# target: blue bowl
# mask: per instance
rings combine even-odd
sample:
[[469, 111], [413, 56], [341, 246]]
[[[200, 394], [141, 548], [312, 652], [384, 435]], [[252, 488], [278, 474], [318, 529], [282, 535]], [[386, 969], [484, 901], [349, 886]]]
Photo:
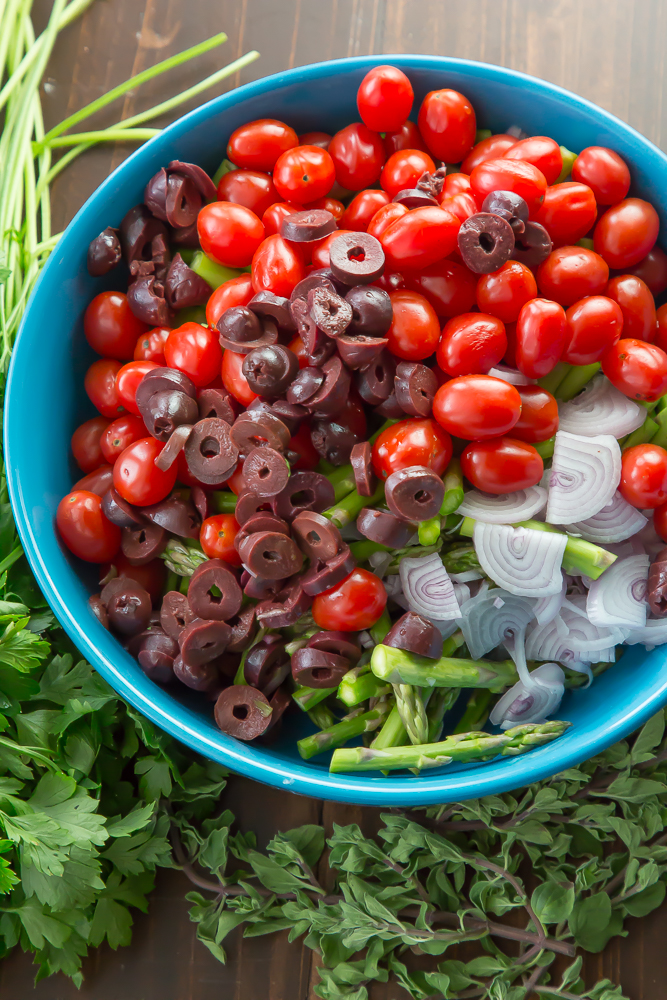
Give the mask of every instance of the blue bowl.
[[[94, 358], [84, 338], [82, 320], [86, 304], [102, 289], [123, 286], [113, 271], [106, 279], [91, 279], [86, 270], [86, 246], [105, 226], [118, 224], [127, 210], [141, 200], [145, 183], [159, 168], [174, 158], [197, 162], [212, 173], [223, 157], [230, 132], [243, 123], [262, 117], [280, 118], [302, 132], [321, 128], [332, 132], [358, 118], [355, 99], [359, 81], [379, 59], [365, 56], [295, 69], [252, 83], [217, 99], [180, 119], [129, 157], [95, 192], [69, 226], [44, 269], [29, 304], [15, 347], [6, 390], [5, 457], [10, 494], [21, 540], [39, 584], [56, 615], [80, 650], [117, 692], [160, 727], [200, 753], [258, 781], [321, 798], [379, 806], [425, 805], [500, 793], [545, 778], [585, 760], [634, 730], [667, 701], [667, 657], [659, 648], [649, 653], [632, 646], [618, 665], [596, 680], [590, 689], [567, 693], [558, 716], [574, 724], [560, 740], [522, 756], [428, 772], [421, 776], [329, 775], [328, 759], [300, 760], [294, 739], [308, 731], [308, 718], [290, 720], [282, 741], [271, 747], [244, 745], [221, 733], [214, 725], [210, 705], [185, 694], [181, 697], [151, 682], [115, 639], [92, 617], [86, 602], [95, 585], [93, 572], [68, 556], [53, 530], [56, 505], [80, 474], [71, 463], [69, 444], [74, 427], [93, 414], [83, 390], [83, 374]], [[500, 132], [515, 123], [531, 134], [547, 134], [574, 151], [594, 144], [613, 147], [631, 166], [634, 192], [657, 207], [664, 228], [667, 215], [667, 157], [637, 132], [600, 108], [555, 86], [503, 68], [448, 58], [399, 55], [382, 59], [404, 68], [414, 86], [416, 108], [428, 90], [450, 87], [467, 94], [476, 109], [478, 125]]]

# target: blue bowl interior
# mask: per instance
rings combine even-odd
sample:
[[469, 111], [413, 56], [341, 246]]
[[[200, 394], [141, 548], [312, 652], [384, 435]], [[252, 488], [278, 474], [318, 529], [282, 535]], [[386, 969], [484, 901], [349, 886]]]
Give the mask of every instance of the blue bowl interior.
[[[7, 387], [5, 427], [6, 472], [21, 539], [36, 577], [53, 610], [80, 650], [121, 695], [158, 725], [203, 754], [257, 780], [319, 797], [364, 804], [401, 806], [460, 800], [512, 789], [546, 777], [587, 758], [636, 728], [667, 701], [667, 658], [659, 648], [650, 653], [633, 646], [618, 665], [596, 680], [591, 689], [567, 693], [558, 716], [574, 724], [561, 740], [522, 756], [479, 765], [454, 766], [417, 776], [329, 775], [328, 756], [305, 762], [299, 758], [294, 740], [310, 730], [308, 718], [288, 717], [281, 740], [269, 747], [240, 744], [216, 729], [210, 704], [191, 693], [164, 689], [149, 681], [135, 662], [90, 614], [86, 601], [95, 586], [95, 568], [82, 566], [65, 552], [54, 532], [54, 515], [58, 502], [80, 475], [70, 458], [69, 443], [73, 429], [93, 412], [83, 390], [83, 375], [94, 357], [83, 336], [82, 319], [87, 302], [103, 288], [124, 288], [124, 275], [115, 272], [103, 279], [92, 279], [86, 271], [86, 246], [106, 225], [117, 225], [130, 207], [140, 201], [147, 179], [172, 158], [195, 161], [213, 173], [223, 157], [230, 132], [242, 123], [261, 117], [281, 118], [300, 132], [315, 129], [332, 132], [358, 118], [355, 95], [360, 79], [378, 59], [366, 57], [313, 65], [261, 80], [215, 100], [186, 116], [129, 157], [98, 189], [75, 218], [46, 265], [28, 307], [14, 351]], [[467, 94], [476, 109], [478, 125], [497, 132], [517, 123], [530, 134], [548, 134], [575, 152], [594, 144], [614, 147], [631, 166], [634, 193], [654, 203], [664, 224], [667, 211], [667, 158], [647, 140], [608, 113], [561, 89], [507, 69], [451, 59], [400, 55], [384, 58], [406, 69], [414, 86], [416, 108], [427, 91], [448, 86]]]

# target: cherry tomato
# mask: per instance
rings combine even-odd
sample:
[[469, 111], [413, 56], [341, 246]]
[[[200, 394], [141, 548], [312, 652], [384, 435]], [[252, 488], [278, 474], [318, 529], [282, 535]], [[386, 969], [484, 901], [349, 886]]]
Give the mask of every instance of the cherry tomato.
[[367, 232], [379, 240], [381, 235], [397, 220], [408, 214], [408, 210], [406, 206], [399, 203], [390, 202], [376, 211], [368, 225]]
[[374, 470], [381, 479], [386, 479], [392, 472], [418, 465], [430, 468], [440, 476], [445, 472], [452, 455], [452, 443], [449, 434], [444, 431], [437, 422], [429, 418], [412, 418], [398, 422], [382, 432], [374, 443], [372, 451], [372, 461]]
[[177, 467], [175, 463], [166, 471], [159, 470], [155, 464], [155, 460], [165, 445], [151, 437], [144, 437], [134, 442], [125, 449], [118, 458], [114, 466], [114, 487], [124, 499], [131, 503], [141, 506], [157, 503], [164, 499], [172, 490], [176, 481]]
[[444, 184], [441, 196], [441, 200], [450, 197], [454, 197], [461, 193], [470, 193], [470, 178], [468, 174], [461, 172], [446, 175]]
[[247, 305], [255, 293], [250, 274], [244, 273], [225, 282], [212, 292], [206, 306], [206, 323], [213, 329], [222, 315], [228, 308], [241, 305]]
[[474, 168], [487, 161], [502, 158], [509, 149], [519, 141], [516, 137], [505, 134], [495, 134], [478, 142], [461, 164], [461, 171], [468, 176]]
[[538, 385], [520, 385], [516, 387], [521, 399], [521, 413], [517, 422], [512, 429], [512, 437], [531, 443], [546, 440], [554, 436], [558, 429], [559, 424], [558, 403], [552, 395]]
[[262, 216], [262, 222], [266, 236], [280, 234], [282, 221], [290, 215], [300, 211], [301, 207], [297, 207], [284, 202], [279, 202], [272, 205], [266, 210]]
[[527, 162], [519, 160], [514, 161], [503, 158], [487, 161], [474, 168], [470, 176], [472, 192], [481, 205], [488, 194], [496, 190], [512, 191], [526, 200], [531, 217], [535, 215], [543, 202], [547, 186], [545, 177], [538, 168]]
[[380, 618], [387, 602], [386, 590], [381, 580], [368, 570], [357, 568], [336, 587], [315, 596], [312, 606], [312, 615], [317, 625], [322, 629], [334, 631], [357, 631], [369, 628]]
[[94, 297], [86, 309], [84, 316], [84, 332], [87, 340], [92, 349], [102, 356], [123, 361], [132, 357], [137, 338], [148, 330], [148, 326], [134, 316], [130, 308], [127, 297], [124, 293], [115, 291], [105, 291]]
[[225, 389], [239, 402], [244, 406], [249, 406], [252, 401], [258, 397], [251, 389], [242, 371], [242, 364], [245, 356], [229, 351], [224, 351], [222, 359], [221, 372], [222, 381]]
[[227, 148], [227, 156], [236, 166], [259, 171], [271, 171], [281, 154], [297, 146], [299, 141], [293, 129], [280, 121], [269, 119], [260, 119], [241, 126], [232, 133]]
[[74, 458], [82, 472], [89, 473], [105, 463], [101, 447], [101, 437], [109, 424], [109, 420], [102, 416], [97, 416], [81, 424], [74, 432], [71, 439], [71, 448]]
[[221, 179], [218, 185], [217, 192], [219, 202], [229, 202], [244, 206], [252, 211], [260, 218], [269, 207], [280, 200], [270, 175], [262, 172], [244, 169], [238, 169], [227, 172]]
[[542, 378], [552, 370], [560, 359], [565, 342], [567, 327], [566, 315], [562, 306], [552, 300], [543, 298], [535, 298], [525, 304], [519, 313], [514, 334], [514, 359], [517, 369], [530, 378]]
[[423, 101], [418, 116], [418, 126], [430, 152], [434, 157], [447, 163], [460, 163], [473, 148], [476, 130], [476, 119], [474, 110], [468, 99], [459, 92], [447, 89], [428, 92]]
[[315, 268], [319, 268], [328, 267], [330, 262], [329, 249], [332, 241], [338, 236], [346, 232], [342, 228], [335, 231], [325, 238], [317, 243], [312, 252], [311, 262]]
[[462, 192], [452, 197], [441, 198], [440, 205], [442, 209], [450, 212], [462, 223], [472, 216], [479, 212], [479, 208], [472, 194], [469, 192]]
[[640, 509], [652, 509], [660, 507], [667, 502], [667, 451], [661, 447], [650, 443], [637, 445], [627, 449], [622, 456], [621, 479], [618, 488], [624, 499], [633, 506]]
[[460, 458], [463, 474], [474, 487], [485, 492], [498, 495], [529, 488], [539, 483], [544, 471], [542, 458], [531, 444], [509, 436], [470, 443], [464, 450]]
[[144, 334], [140, 335], [136, 343], [133, 356], [135, 361], [151, 361], [161, 366], [165, 366], [164, 353], [164, 345], [171, 330], [166, 327], [156, 327], [149, 330]]
[[97, 360], [88, 368], [84, 380], [84, 388], [92, 403], [103, 416], [113, 419], [125, 411], [116, 387], [116, 376], [122, 366], [118, 360], [103, 358]]
[[484, 374], [497, 365], [502, 359], [507, 348], [507, 341], [504, 324], [497, 317], [481, 313], [469, 312], [450, 319], [443, 329], [436, 353], [438, 364], [442, 370], [452, 376]]
[[100, 446], [105, 462], [113, 465], [123, 450], [135, 441], [146, 436], [146, 427], [143, 419], [133, 414], [126, 414], [113, 421], [103, 432], [100, 441]]
[[453, 378], [438, 389], [434, 399], [433, 412], [435, 419], [448, 433], [465, 440], [480, 440], [506, 434], [514, 427], [521, 413], [521, 398], [516, 388], [503, 380], [485, 375], [474, 374]]
[[659, 217], [654, 207], [647, 202], [637, 198], [627, 198], [607, 210], [600, 218], [596, 225], [593, 237], [595, 251], [603, 257], [609, 266], [618, 269], [627, 268], [639, 263], [652, 249], [657, 239], [659, 228]]
[[329, 152], [335, 167], [335, 178], [346, 190], [357, 191], [371, 187], [379, 178], [385, 159], [385, 150], [380, 136], [361, 123], [354, 123], [336, 133], [330, 143]]
[[216, 262], [225, 266], [239, 268], [247, 266], [264, 238], [264, 227], [257, 215], [248, 208], [228, 202], [215, 202], [204, 206], [199, 213], [197, 221], [198, 234], [203, 251]]
[[105, 562], [113, 558], [120, 546], [121, 536], [120, 528], [109, 521], [102, 512], [100, 497], [89, 491], [78, 490], [65, 496], [58, 505], [56, 516], [56, 523], [60, 536], [69, 550], [75, 555], [86, 562], [97, 563]]
[[221, 350], [219, 345], [217, 331], [193, 322], [188, 322], [171, 331], [165, 347], [165, 356], [168, 366], [187, 374], [198, 389], [207, 385], [219, 374], [222, 357]]
[[126, 410], [133, 414], [138, 415], [139, 411], [135, 401], [136, 392], [139, 384], [147, 372], [159, 367], [155, 362], [147, 361], [133, 361], [123, 366], [119, 370], [116, 377], [116, 387], [119, 399]]
[[380, 241], [383, 247], [388, 267], [394, 270], [399, 270], [403, 268], [420, 269], [436, 262], [449, 255], [455, 249], [460, 222], [457, 218], [437, 206], [414, 209], [394, 222], [381, 234]]
[[418, 292], [407, 290], [399, 290], [390, 293], [393, 311], [392, 323], [386, 335], [390, 352], [397, 357], [406, 360], [422, 360], [429, 357], [434, 352], [440, 336], [440, 326], [436, 312], [426, 298]]
[[435, 164], [429, 154], [418, 150], [403, 150], [392, 154], [384, 165], [380, 179], [381, 186], [390, 198], [394, 198], [401, 190], [414, 188], [424, 172], [433, 173], [436, 169]]
[[357, 92], [357, 105], [360, 117], [366, 126], [376, 132], [393, 132], [399, 130], [405, 122], [411, 110], [414, 97], [413, 88], [407, 76], [399, 68], [389, 65], [382, 65], [371, 68], [362, 81]]
[[667, 352], [667, 303], [657, 309], [656, 317], [657, 321], [656, 330], [655, 344], [663, 350]]
[[561, 360], [572, 365], [587, 365], [600, 361], [605, 351], [619, 341], [623, 328], [623, 314], [617, 303], [605, 296], [589, 296], [573, 304], [566, 312], [567, 322], [567, 333]]
[[536, 274], [538, 287], [544, 296], [554, 300], [566, 308], [585, 296], [603, 294], [606, 287], [609, 275], [608, 265], [600, 255], [586, 248], [573, 246], [557, 248], [538, 266]]
[[624, 270], [642, 279], [647, 285], [654, 296], [661, 294], [667, 287], [667, 255], [656, 245], [642, 261], [630, 268]]
[[407, 287], [424, 295], [431, 304], [440, 318], [451, 318], [460, 314], [469, 312], [475, 303], [477, 277], [462, 264], [446, 259], [431, 265], [417, 272], [406, 272], [405, 282]]
[[297, 460], [291, 463], [291, 467], [292, 471], [298, 470], [309, 471], [314, 471], [320, 461], [320, 456], [313, 445], [309, 426], [304, 422], [291, 438], [288, 446], [289, 450], [296, 452], [300, 456]]
[[544, 136], [534, 136], [517, 141], [503, 154], [506, 159], [525, 161], [538, 168], [544, 176], [548, 185], [554, 184], [562, 171], [563, 166], [562, 157], [559, 145], [551, 138]]
[[304, 206], [304, 209], [312, 210], [317, 209], [322, 209], [330, 212], [334, 217], [337, 222], [341, 220], [345, 212], [345, 207], [342, 202], [330, 196], [326, 196]]
[[542, 205], [534, 220], [546, 228], [555, 247], [575, 244], [588, 233], [595, 223], [597, 216], [597, 207], [592, 190], [584, 184], [572, 182], [564, 182], [547, 188]]
[[100, 567], [100, 581], [106, 578], [113, 566], [117, 576], [133, 580], [145, 589], [150, 595], [154, 605], [158, 605], [164, 593], [167, 571], [165, 563], [158, 557], [141, 566], [133, 566], [120, 550], [110, 563], [104, 564]]
[[294, 288], [305, 276], [305, 264], [297, 248], [278, 235], [266, 237], [252, 258], [252, 282], [255, 292], [267, 290], [276, 295], [289, 298]]
[[335, 180], [336, 172], [330, 152], [318, 146], [298, 146], [282, 154], [275, 165], [273, 173], [273, 182], [278, 192], [283, 200], [300, 204], [305, 204], [328, 194]]
[[206, 556], [210, 559], [220, 559], [237, 568], [242, 565], [241, 560], [234, 547], [234, 540], [239, 531], [240, 527], [233, 514], [216, 514], [204, 520], [200, 530], [200, 544]]
[[81, 490], [91, 492], [101, 497], [113, 486], [113, 466], [105, 464], [100, 466], [90, 473], [78, 480], [72, 487], [71, 492]]
[[655, 531], [663, 541], [667, 541], [667, 502], [654, 509], [653, 518], [653, 523]]
[[332, 137], [330, 134], [317, 131], [305, 133], [298, 137], [298, 145], [315, 145], [321, 147], [319, 148], [327, 149]]
[[340, 220], [341, 228], [352, 231], [366, 232], [371, 221], [377, 212], [384, 206], [390, 203], [390, 198], [384, 191], [369, 189], [360, 192], [352, 199]]
[[606, 290], [606, 295], [619, 304], [623, 317], [623, 336], [653, 342], [656, 334], [656, 311], [654, 298], [647, 284], [639, 278], [633, 275], [621, 275], [610, 280]]
[[630, 172], [626, 164], [617, 153], [605, 147], [591, 146], [583, 150], [576, 158], [571, 171], [573, 179], [587, 185], [592, 189], [596, 202], [601, 205], [613, 205], [623, 200], [627, 195], [631, 181]]
[[537, 295], [537, 286], [532, 272], [524, 265], [516, 261], [507, 261], [500, 269], [489, 274], [481, 275], [477, 283], [476, 296], [477, 305], [481, 312], [493, 315], [505, 323], [515, 322], [523, 306]]
[[624, 338], [620, 340], [605, 353], [602, 359], [602, 370], [614, 386], [630, 398], [641, 400], [654, 401], [667, 392], [667, 354], [658, 347], [640, 340]]
[[416, 124], [408, 119], [399, 130], [387, 132], [384, 139], [384, 145], [387, 157], [400, 150], [409, 149], [416, 149], [427, 152], [427, 148]]

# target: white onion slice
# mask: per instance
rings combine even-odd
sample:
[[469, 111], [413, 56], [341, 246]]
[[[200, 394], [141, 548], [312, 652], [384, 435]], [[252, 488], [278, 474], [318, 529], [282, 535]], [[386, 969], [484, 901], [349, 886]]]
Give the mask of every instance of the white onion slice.
[[648, 522], [646, 517], [638, 510], [625, 501], [621, 494], [617, 491], [609, 502], [596, 514], [586, 520], [574, 522], [566, 526], [566, 530], [596, 544], [607, 544], [623, 541], [643, 529]]
[[521, 527], [515, 528], [505, 525], [487, 524], [476, 520], [473, 537], [476, 553], [485, 573], [499, 586], [513, 594], [530, 597], [543, 597], [562, 592], [561, 562], [567, 539], [565, 534], [546, 532]]
[[547, 490], [540, 486], [535, 486], [507, 494], [495, 495], [487, 494], [473, 489], [466, 493], [457, 512], [486, 523], [509, 524], [529, 519], [544, 508], [547, 502]]
[[489, 376], [495, 377], [513, 385], [528, 385], [535, 384], [536, 380], [530, 378], [522, 373], [518, 370], [505, 365], [498, 365], [487, 372]]
[[430, 619], [445, 620], [458, 619], [462, 615], [454, 591], [453, 584], [437, 552], [424, 557], [402, 557], [399, 566], [399, 572], [403, 593], [411, 610]]
[[667, 643], [667, 617], [658, 619], [648, 619], [644, 627], [633, 629], [627, 637], [625, 641], [627, 645], [643, 644], [649, 647], [653, 647]]
[[495, 588], [479, 594], [462, 605], [460, 627], [472, 658], [476, 660], [503, 643], [507, 636], [524, 630], [534, 616], [534, 602], [525, 597], [520, 597], [502, 589]]
[[604, 375], [597, 375], [575, 399], [559, 404], [559, 430], [585, 436], [611, 435], [618, 439], [641, 427], [646, 417], [646, 410], [630, 399], [613, 386]]
[[543, 625], [553, 621], [559, 613], [566, 594], [567, 583], [564, 573], [562, 576], [562, 585], [559, 593], [544, 597], [538, 599], [535, 605], [535, 618], [538, 624]]
[[518, 682], [501, 697], [494, 707], [490, 715], [490, 721], [504, 730], [519, 724], [544, 722], [548, 716], [557, 711], [564, 693], [564, 672], [556, 663], [545, 663], [530, 673], [530, 686], [526, 686], [522, 680]]
[[618, 560], [590, 585], [586, 607], [589, 620], [595, 625], [604, 626], [612, 625], [633, 628], [643, 627], [646, 623], [647, 607], [645, 600], [647, 579], [649, 568], [649, 556], [645, 555], [633, 555]]
[[610, 435], [584, 437], [559, 430], [556, 435], [554, 452], [549, 480], [549, 489], [546, 519], [550, 524], [570, 524], [591, 518], [609, 503], [617, 489], [621, 473], [621, 451], [618, 442]]

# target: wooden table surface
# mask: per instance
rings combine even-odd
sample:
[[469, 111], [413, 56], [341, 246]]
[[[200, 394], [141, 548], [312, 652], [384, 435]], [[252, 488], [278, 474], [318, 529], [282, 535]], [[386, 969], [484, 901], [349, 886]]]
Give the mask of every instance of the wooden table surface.
[[[131, 75], [215, 33], [226, 31], [227, 44], [131, 93], [85, 127], [101, 127], [149, 107], [184, 89], [249, 49], [258, 49], [262, 57], [233, 81], [233, 86], [300, 64], [360, 54], [407, 52], [456, 56], [509, 66], [571, 89], [619, 116], [663, 148], [667, 148], [667, 105], [662, 96], [665, 90], [667, 10], [664, 0], [474, 0], [186, 0], [96, 0], [86, 15], [61, 34], [58, 50], [47, 71], [43, 95], [47, 128]], [[239, 936], [229, 938], [229, 963], [222, 967], [195, 938], [184, 897], [190, 885], [180, 872], [161, 872], [147, 915], [136, 914], [132, 946], [115, 952], [103, 946], [84, 965], [86, 980], [80, 992], [65, 978], [51, 978], [33, 987], [34, 966], [17, 951], [0, 965], [0, 1000], [228, 1000], [311, 1000], [317, 977], [310, 950], [287, 943], [286, 935], [244, 940]], [[229, 782], [225, 803], [236, 814], [242, 827], [256, 830], [262, 847], [275, 831], [307, 823], [357, 822], [370, 832], [378, 822], [377, 810], [338, 806], [269, 789], [238, 777]], [[663, 942], [667, 928], [666, 908], [643, 920], [627, 920], [628, 938], [613, 940], [603, 954], [586, 958], [585, 969], [589, 984], [604, 976], [621, 983], [631, 1000], [665, 1000]], [[132, 147], [99, 147], [80, 158], [55, 185], [53, 227], [63, 227], [98, 184]], [[371, 1000], [399, 1000], [407, 994], [392, 985], [373, 988]], [[53, 0], [36, 0], [39, 28]]]

